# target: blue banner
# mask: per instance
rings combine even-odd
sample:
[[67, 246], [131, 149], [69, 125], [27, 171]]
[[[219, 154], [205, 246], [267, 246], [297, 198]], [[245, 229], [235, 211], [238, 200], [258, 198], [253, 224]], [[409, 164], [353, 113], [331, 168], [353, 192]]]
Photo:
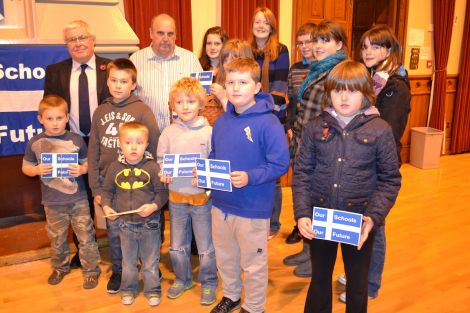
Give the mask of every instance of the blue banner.
[[37, 110], [38, 104], [43, 94], [43, 90], [46, 66], [50, 64], [56, 63], [69, 57], [66, 47], [62, 45], [33, 46], [3, 45], [0, 48], [0, 156], [23, 154], [27, 143], [33, 136], [40, 132], [42, 128], [37, 119]]

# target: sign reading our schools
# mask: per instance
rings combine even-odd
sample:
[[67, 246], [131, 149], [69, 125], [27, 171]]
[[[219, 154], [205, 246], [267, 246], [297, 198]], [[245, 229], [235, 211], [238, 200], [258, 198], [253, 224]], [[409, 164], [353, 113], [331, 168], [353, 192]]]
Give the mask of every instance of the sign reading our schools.
[[44, 178], [67, 177], [71, 177], [68, 169], [69, 165], [73, 164], [74, 165], [78, 164], [78, 153], [41, 153], [41, 164], [52, 164], [52, 173], [41, 176]]
[[42, 128], [37, 119], [37, 110], [39, 102], [43, 95], [45, 72], [47, 65], [55, 63], [70, 57], [64, 45], [56, 46], [35, 46], [13, 45], [0, 46], [0, 156], [16, 155], [23, 154], [27, 143], [33, 136], [41, 132]]
[[230, 161], [223, 160], [201, 159], [196, 159], [197, 179], [197, 186], [201, 188], [205, 188], [218, 190], [223, 191], [232, 192], [232, 187], [230, 179], [230, 171], [231, 173]]
[[163, 162], [162, 173], [169, 176], [174, 177], [194, 177], [192, 172], [196, 165], [196, 159], [201, 157], [200, 153], [190, 153], [188, 154], [164, 154], [163, 158]]
[[206, 90], [206, 94], [210, 95], [210, 91], [209, 89], [213, 81], [213, 72], [211, 71], [205, 71], [201, 72], [196, 72], [190, 73], [190, 77], [193, 77], [198, 79], [201, 84], [205, 89]]
[[318, 207], [314, 207], [313, 209], [312, 228], [316, 234], [315, 238], [338, 242], [357, 246], [359, 243], [361, 235], [362, 218], [362, 214], [324, 208]]

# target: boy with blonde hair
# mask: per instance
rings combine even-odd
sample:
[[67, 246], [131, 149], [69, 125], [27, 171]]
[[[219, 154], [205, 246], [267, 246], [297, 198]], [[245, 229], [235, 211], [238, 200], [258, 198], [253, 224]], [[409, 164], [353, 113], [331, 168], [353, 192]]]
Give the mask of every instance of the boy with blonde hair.
[[[199, 280], [202, 286], [200, 301], [201, 305], [209, 305], [215, 302], [215, 295], [218, 281], [215, 260], [215, 254], [211, 234], [211, 211], [212, 203], [204, 189], [192, 187], [192, 177], [171, 177], [163, 174], [160, 181], [169, 184], [169, 204], [171, 232], [170, 246], [169, 250], [175, 276], [174, 282], [167, 293], [168, 298], [173, 299], [180, 297], [185, 291], [194, 287], [192, 280], [192, 269], [190, 261], [191, 249], [191, 229], [193, 229], [198, 250], [200, 263]], [[212, 128], [205, 117], [199, 115], [200, 110], [204, 107], [206, 96], [205, 90], [196, 78], [187, 78], [179, 79], [171, 88], [169, 97], [171, 108], [178, 116], [174, 123], [164, 129], [160, 138], [157, 151], [158, 161], [162, 164], [164, 154], [177, 154], [200, 153], [202, 158], [207, 158], [211, 149], [211, 140]]]
[[[260, 78], [260, 68], [256, 61], [248, 58], [238, 58], [227, 64], [225, 85], [228, 98], [227, 111], [219, 117], [214, 126], [212, 140], [212, 148], [209, 158], [231, 161], [231, 182], [234, 188], [232, 192], [226, 192], [213, 190], [212, 231], [218, 269], [222, 279], [223, 298], [211, 312], [216, 313], [230, 312], [240, 307], [243, 284], [245, 297], [241, 312], [264, 313], [268, 280], [267, 243], [270, 221], [274, 204], [274, 191], [276, 180], [288, 170], [289, 162], [289, 154], [283, 128], [278, 119], [272, 112], [274, 104], [272, 96], [267, 93], [259, 93], [261, 87]], [[244, 280], [240, 279], [243, 270]]]
[[[47, 221], [46, 229], [51, 242], [51, 263], [54, 270], [47, 280], [50, 285], [58, 285], [66, 274], [70, 272], [69, 255], [70, 250], [67, 240], [69, 225], [71, 224], [79, 242], [79, 255], [84, 277], [83, 289], [91, 289], [97, 286], [100, 273], [100, 257], [97, 244], [95, 240], [95, 231], [90, 213], [84, 181], [82, 175], [86, 173], [88, 169], [86, 144], [80, 135], [67, 131], [66, 127], [69, 117], [67, 103], [59, 96], [51, 95], [43, 98], [39, 104], [38, 119], [46, 131], [33, 137], [28, 143], [23, 160], [22, 170], [28, 177], [41, 176], [41, 182], [42, 203], [44, 207]], [[68, 166], [70, 177], [56, 177], [46, 178], [42, 176], [51, 174], [53, 170], [52, 165], [43, 163], [41, 153], [78, 153], [78, 164], [72, 164]]]
[[144, 124], [136, 122], [129, 122], [122, 125], [119, 130], [119, 142], [122, 153], [117, 161], [112, 162], [107, 170], [102, 189], [102, 202], [103, 210], [107, 218], [119, 224], [119, 234], [122, 253], [122, 277], [120, 287], [122, 304], [129, 305], [133, 303], [137, 293], [138, 283], [138, 270], [137, 265], [139, 258], [141, 262], [141, 272], [144, 283], [144, 294], [147, 298], [149, 306], [157, 306], [160, 302], [161, 290], [158, 267], [160, 256], [161, 237], [160, 230], [161, 225], [160, 214], [156, 211], [161, 209], [167, 200], [167, 191], [158, 178], [159, 166], [153, 159], [152, 155], [146, 150], [149, 145], [149, 130]]

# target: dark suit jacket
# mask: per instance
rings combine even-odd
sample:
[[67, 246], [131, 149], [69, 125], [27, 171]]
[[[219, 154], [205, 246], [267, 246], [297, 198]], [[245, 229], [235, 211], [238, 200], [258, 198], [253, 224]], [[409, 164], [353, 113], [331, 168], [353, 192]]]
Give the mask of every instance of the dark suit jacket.
[[[51, 95], [58, 95], [65, 99], [68, 105], [70, 112], [70, 80], [72, 65], [72, 59], [70, 58], [63, 61], [53, 64], [47, 66], [46, 70], [44, 90], [44, 96]], [[96, 73], [98, 105], [102, 103], [107, 98], [110, 96], [106, 81], [106, 65], [112, 60], [96, 56]]]

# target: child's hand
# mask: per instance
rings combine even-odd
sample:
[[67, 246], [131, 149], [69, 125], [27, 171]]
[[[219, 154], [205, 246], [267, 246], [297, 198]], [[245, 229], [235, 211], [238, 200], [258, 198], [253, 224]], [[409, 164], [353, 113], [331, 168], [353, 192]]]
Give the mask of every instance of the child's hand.
[[193, 178], [191, 182], [191, 184], [193, 187], [197, 187], [197, 171], [196, 167], [192, 169], [192, 172]]
[[312, 222], [311, 218], [307, 217], [302, 217], [304, 218], [299, 218], [297, 222], [298, 228], [303, 237], [310, 239], [316, 238], [315, 237], [315, 233], [312, 228]]
[[116, 214], [117, 212], [112, 209], [112, 208], [108, 206], [104, 206], [103, 209], [104, 216], [109, 219], [114, 221], [115, 220], [119, 217], [117, 216], [107, 216], [111, 214]]
[[36, 167], [37, 174], [35, 174], [41, 176], [44, 175], [51, 174], [52, 172], [52, 164], [46, 164], [40, 163], [42, 164], [38, 164]]
[[247, 185], [249, 180], [247, 172], [243, 171], [234, 171], [230, 173], [231, 181], [232, 185], [237, 188], [241, 188]]
[[137, 214], [142, 217], [147, 217], [153, 213], [158, 209], [157, 205], [154, 203], [149, 203], [151, 204], [145, 204], [138, 208], [143, 210], [137, 213]]
[[76, 177], [81, 176], [81, 175], [86, 173], [86, 171], [84, 167], [83, 167], [79, 164], [69, 164], [69, 165], [68, 169], [71, 176]]
[[292, 129], [288, 129], [290, 130], [287, 130], [287, 135], [290, 141], [291, 139], [292, 141], [293, 133]]
[[210, 93], [216, 97], [220, 101], [226, 98], [226, 92], [224, 88], [219, 84], [217, 83], [213, 83], [210, 87]]
[[159, 174], [160, 177], [160, 181], [165, 184], [171, 184], [172, 182], [172, 177], [168, 175], [164, 175], [161, 171]]
[[95, 197], [94, 195], [93, 201], [95, 205], [96, 207], [96, 205], [101, 206], [101, 197], [100, 195], [96, 195]]
[[364, 216], [361, 230], [361, 238], [359, 244], [357, 248], [359, 251], [362, 247], [362, 246], [367, 239], [370, 232], [374, 226], [374, 224], [371, 218], [367, 216]]

